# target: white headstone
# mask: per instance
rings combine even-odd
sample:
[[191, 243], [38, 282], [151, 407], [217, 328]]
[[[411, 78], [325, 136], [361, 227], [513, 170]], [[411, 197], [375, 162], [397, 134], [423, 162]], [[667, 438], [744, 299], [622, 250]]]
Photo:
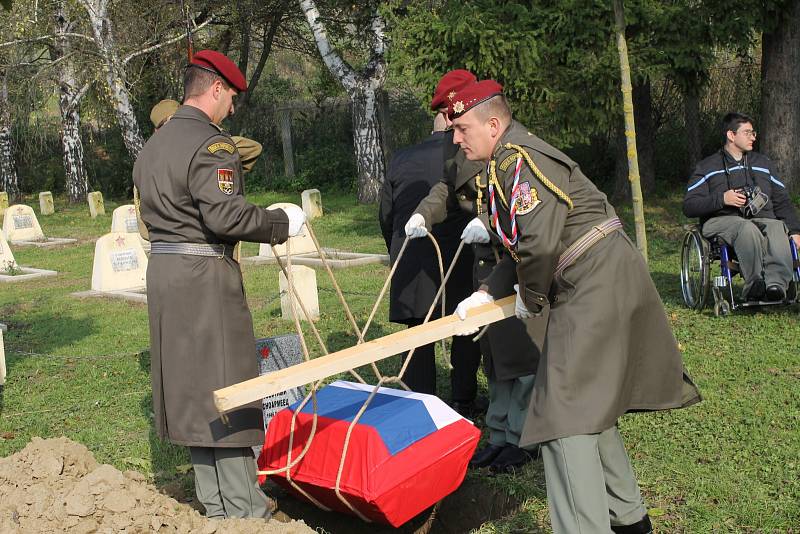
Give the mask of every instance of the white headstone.
[[40, 192], [39, 194], [40, 214], [45, 215], [49, 215], [54, 213], [54, 207], [53, 196], [51, 192], [47, 191], [48, 192]]
[[[307, 230], [304, 225], [303, 232], [306, 235], [289, 238], [290, 247], [290, 251], [292, 255], [311, 253], [316, 252], [316, 248]], [[259, 256], [274, 257], [270, 245], [262, 243], [259, 248]], [[286, 255], [286, 244], [275, 245], [275, 252], [280, 256]], [[289, 203], [277, 203], [269, 206], [267, 209], [281, 209], [285, 207], [297, 205]]]
[[138, 234], [138, 226], [135, 208], [133, 204], [129, 205], [124, 205], [120, 206], [113, 211], [112, 220], [111, 232], [117, 232], [134, 233]]
[[302, 208], [309, 220], [314, 219], [322, 216], [323, 214], [321, 196], [319, 189], [310, 189], [308, 190], [304, 190], [301, 195]]
[[[292, 269], [293, 284], [306, 310], [310, 315], [312, 320], [316, 320], [320, 317], [316, 277], [316, 272], [312, 268], [293, 264]], [[282, 271], [279, 276], [279, 286], [281, 294], [281, 306], [282, 318], [290, 320], [293, 320], [291, 304], [294, 299], [290, 300], [288, 282]], [[303, 312], [301, 307], [297, 303], [296, 312], [300, 320], [307, 320]]]
[[0, 233], [0, 274], [5, 273], [17, 267], [17, 265], [12, 253], [4, 237]]
[[95, 291], [124, 291], [146, 288], [146, 270], [148, 261], [137, 234], [118, 232], [101, 236], [96, 242], [91, 289]]
[[4, 348], [3, 335], [2, 330], [0, 330], [0, 385], [4, 385], [6, 376], [6, 365]]
[[98, 191], [88, 193], [87, 200], [89, 205], [90, 215], [93, 219], [100, 215], [105, 215], [104, 203], [103, 200], [102, 193]]
[[44, 240], [45, 238], [40, 225], [32, 208], [26, 205], [13, 205], [6, 209], [3, 222], [3, 232], [6, 240], [10, 242], [17, 241], [31, 241]]
[[0, 192], [0, 216], [2, 216], [9, 205], [8, 195], [7, 192], [2, 191], [4, 192]]

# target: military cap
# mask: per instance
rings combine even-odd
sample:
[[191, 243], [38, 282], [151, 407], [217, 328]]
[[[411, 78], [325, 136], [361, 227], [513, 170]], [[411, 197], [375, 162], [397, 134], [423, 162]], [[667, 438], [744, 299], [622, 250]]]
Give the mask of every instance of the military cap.
[[150, 113], [150, 119], [156, 129], [160, 128], [177, 110], [181, 106], [178, 102], [172, 99], [163, 99], [153, 107]]
[[468, 71], [463, 69], [455, 69], [443, 75], [436, 87], [431, 104], [431, 109], [435, 111], [450, 104], [450, 99], [459, 91], [469, 84], [475, 83], [477, 79], [475, 75]]
[[234, 62], [222, 53], [211, 50], [203, 50], [194, 54], [190, 63], [192, 65], [217, 74], [226, 80], [230, 86], [240, 92], [247, 91], [247, 85], [245, 77]]
[[448, 115], [451, 120], [456, 118], [462, 115], [479, 104], [495, 96], [502, 94], [503, 86], [494, 80], [483, 80], [467, 86], [460, 90], [452, 99], [448, 108]]

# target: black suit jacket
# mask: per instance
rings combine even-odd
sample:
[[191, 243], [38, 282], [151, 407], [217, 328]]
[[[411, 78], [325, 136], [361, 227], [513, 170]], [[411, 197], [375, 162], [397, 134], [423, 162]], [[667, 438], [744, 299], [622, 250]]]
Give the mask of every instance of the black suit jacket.
[[[382, 188], [379, 213], [380, 225], [393, 265], [405, 238], [404, 226], [422, 199], [426, 197], [432, 186], [442, 180], [446, 134], [438, 131], [419, 144], [398, 151], [392, 159]], [[394, 322], [407, 323], [423, 319], [428, 310], [441, 282], [437, 258], [431, 241], [427, 238], [410, 240], [393, 278], [390, 293], [390, 320]], [[444, 271], [448, 269], [460, 241], [460, 236], [471, 216], [453, 206], [444, 222], [433, 226], [432, 233], [436, 239], [442, 252]], [[465, 246], [460, 255], [456, 266], [448, 282], [445, 293], [447, 314], [452, 313], [458, 303], [472, 292], [472, 269], [473, 255], [470, 246]], [[437, 304], [433, 318], [440, 317], [441, 304]]]

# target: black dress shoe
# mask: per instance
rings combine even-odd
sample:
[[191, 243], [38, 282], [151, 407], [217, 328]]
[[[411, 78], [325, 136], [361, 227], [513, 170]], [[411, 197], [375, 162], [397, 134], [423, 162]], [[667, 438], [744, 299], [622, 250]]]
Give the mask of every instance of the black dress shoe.
[[746, 300], [751, 301], [757, 301], [761, 300], [764, 296], [766, 291], [766, 287], [764, 279], [757, 279], [751, 284], [749, 289], [744, 296]]
[[[489, 466], [490, 472], [494, 474], [512, 474], [520, 469], [524, 465], [534, 459], [534, 454], [526, 450], [514, 445], [507, 444], [502, 451]], [[535, 453], [538, 458], [538, 447]]]
[[782, 301], [786, 298], [786, 294], [784, 290], [780, 285], [776, 284], [772, 284], [766, 288], [766, 296], [767, 300], [774, 302], [778, 302]]
[[645, 515], [640, 521], [631, 525], [617, 526], [611, 524], [611, 530], [616, 534], [652, 534], [653, 530], [649, 516]]
[[460, 415], [466, 418], [474, 418], [485, 414], [486, 410], [486, 406], [482, 407], [478, 405], [477, 401], [471, 401], [467, 402], [459, 401], [453, 401], [450, 406]]
[[491, 464], [495, 459], [504, 449], [506, 447], [490, 444], [487, 445], [487, 446], [475, 452], [472, 458], [469, 462], [469, 467], [474, 468], [478, 468], [485, 467]]

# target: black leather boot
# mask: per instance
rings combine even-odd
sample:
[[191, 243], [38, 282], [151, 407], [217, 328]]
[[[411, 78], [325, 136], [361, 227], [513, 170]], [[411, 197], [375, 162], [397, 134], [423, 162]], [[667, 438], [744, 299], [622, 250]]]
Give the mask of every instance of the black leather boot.
[[618, 526], [612, 525], [611, 530], [617, 534], [652, 534], [653, 530], [649, 516], [645, 515], [640, 521], [631, 525]]
[[478, 468], [485, 467], [491, 464], [495, 459], [503, 451], [505, 447], [491, 444], [489, 444], [483, 448], [476, 451], [469, 463], [469, 467], [474, 468]]
[[489, 466], [491, 472], [495, 474], [513, 473], [532, 460], [534, 457], [532, 453], [517, 446], [508, 444]]

